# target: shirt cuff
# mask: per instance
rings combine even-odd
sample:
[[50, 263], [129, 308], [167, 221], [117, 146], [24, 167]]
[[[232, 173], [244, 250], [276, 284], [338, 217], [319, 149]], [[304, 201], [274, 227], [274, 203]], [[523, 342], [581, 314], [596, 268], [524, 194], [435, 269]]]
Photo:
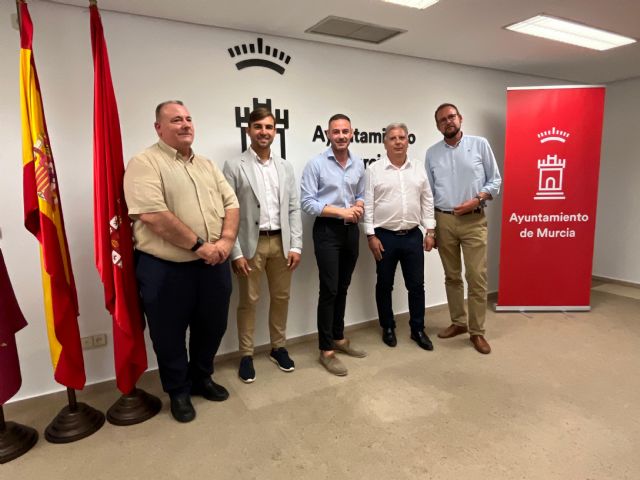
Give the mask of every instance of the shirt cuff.
[[364, 224], [364, 230], [366, 235], [375, 235], [375, 230], [373, 224]]
[[427, 230], [431, 230], [435, 229], [436, 225], [436, 220], [434, 219], [428, 219], [422, 223], [423, 227], [427, 229]]
[[322, 203], [320, 202], [314, 201], [312, 205], [311, 206], [311, 212], [313, 216], [320, 217], [322, 214], [322, 212], [327, 205], [326, 203]]
[[296, 254], [301, 254], [302, 252], [300, 248], [293, 247], [295, 248], [290, 248], [289, 252], [298, 253]]
[[232, 258], [232, 261], [234, 261], [240, 258], [243, 258], [244, 257], [243, 254], [239, 254], [241, 255], [238, 255]]

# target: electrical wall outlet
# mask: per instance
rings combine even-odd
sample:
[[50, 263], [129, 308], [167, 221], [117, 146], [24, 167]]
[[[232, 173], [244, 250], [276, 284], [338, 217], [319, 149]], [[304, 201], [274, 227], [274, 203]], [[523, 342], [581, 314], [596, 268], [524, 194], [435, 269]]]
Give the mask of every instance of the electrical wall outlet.
[[84, 337], [81, 338], [81, 345], [83, 350], [86, 350], [103, 347], [107, 345], [107, 336], [104, 332], [100, 334], [97, 334]]
[[103, 333], [104, 334], [97, 334], [93, 336], [93, 343], [96, 348], [99, 347], [103, 347], [107, 345], [107, 335]]

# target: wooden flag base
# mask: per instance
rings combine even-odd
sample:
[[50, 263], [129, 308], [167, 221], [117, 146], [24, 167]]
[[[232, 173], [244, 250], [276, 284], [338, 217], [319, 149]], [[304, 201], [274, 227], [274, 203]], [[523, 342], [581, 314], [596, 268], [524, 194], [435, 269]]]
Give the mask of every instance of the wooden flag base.
[[36, 430], [30, 427], [13, 422], [5, 422], [3, 408], [0, 404], [0, 464], [4, 464], [19, 457], [31, 449], [37, 442], [38, 438], [38, 434]]
[[69, 405], [64, 407], [54, 419], [47, 427], [45, 431], [45, 436], [46, 440], [52, 443], [68, 443], [76, 441], [91, 435], [100, 429], [103, 425], [105, 421], [105, 417], [103, 413], [83, 403], [76, 402], [75, 390], [67, 387], [67, 392], [69, 401]]
[[141, 389], [135, 388], [132, 392], [122, 396], [111, 406], [107, 412], [107, 420], [112, 424], [118, 426], [127, 426], [141, 423], [155, 416], [162, 409], [162, 403], [159, 398], [146, 392]]

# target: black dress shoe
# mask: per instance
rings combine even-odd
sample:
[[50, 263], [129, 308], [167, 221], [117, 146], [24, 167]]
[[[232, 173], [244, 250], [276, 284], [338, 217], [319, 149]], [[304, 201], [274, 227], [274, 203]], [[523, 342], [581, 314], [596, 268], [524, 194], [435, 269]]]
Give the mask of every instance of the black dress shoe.
[[182, 423], [186, 423], [191, 421], [195, 418], [196, 414], [195, 410], [191, 402], [190, 396], [187, 394], [180, 394], [170, 397], [171, 407], [171, 412], [175, 420]]
[[228, 391], [222, 386], [216, 383], [210, 378], [206, 378], [200, 382], [192, 384], [191, 393], [193, 395], [199, 395], [211, 401], [225, 401], [229, 396]]
[[424, 331], [423, 329], [419, 331], [412, 331], [410, 338], [416, 342], [421, 348], [431, 351], [434, 347], [431, 341]]
[[384, 343], [390, 347], [394, 347], [397, 345], [397, 341], [395, 333], [395, 330], [392, 328], [383, 328], [382, 333], [382, 339]]

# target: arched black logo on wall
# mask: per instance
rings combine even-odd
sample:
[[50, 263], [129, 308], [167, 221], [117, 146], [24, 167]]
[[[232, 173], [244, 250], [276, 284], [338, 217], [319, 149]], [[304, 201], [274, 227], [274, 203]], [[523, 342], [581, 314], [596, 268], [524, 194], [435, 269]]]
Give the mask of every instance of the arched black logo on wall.
[[286, 143], [285, 132], [289, 127], [289, 113], [288, 109], [272, 109], [272, 103], [271, 99], [267, 99], [264, 103], [259, 102], [257, 98], [253, 97], [252, 107], [235, 107], [236, 127], [240, 129], [241, 143], [242, 153], [248, 148], [247, 142], [247, 138], [245, 130], [248, 126], [249, 116], [252, 110], [259, 108], [267, 108], [275, 117], [276, 130], [280, 143], [280, 156], [286, 160]]
[[[262, 67], [270, 69], [282, 75], [285, 71], [285, 65], [289, 64], [291, 57], [283, 51], [264, 43], [262, 38], [257, 38], [256, 43], [243, 44], [228, 48], [228, 52], [231, 58], [240, 60], [235, 64], [238, 70], [250, 67]], [[271, 59], [265, 59], [258, 56], [264, 56], [271, 57]], [[245, 54], [248, 58], [244, 58]]]

